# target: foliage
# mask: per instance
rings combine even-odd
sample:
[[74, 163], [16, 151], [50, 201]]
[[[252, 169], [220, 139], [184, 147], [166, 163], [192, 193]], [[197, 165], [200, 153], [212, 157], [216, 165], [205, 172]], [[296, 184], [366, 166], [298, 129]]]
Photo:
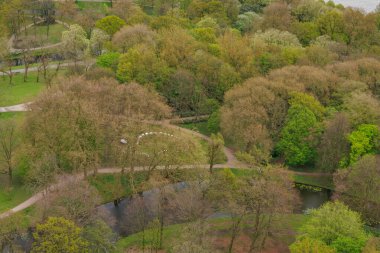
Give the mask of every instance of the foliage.
[[310, 212], [310, 218], [301, 228], [302, 233], [312, 239], [319, 240], [328, 245], [333, 245], [335, 241], [342, 237], [346, 237], [355, 240], [366, 241], [367, 236], [363, 228], [363, 224], [359, 213], [352, 211], [346, 206], [340, 202], [328, 202], [320, 208]]
[[126, 24], [124, 20], [116, 16], [112, 15], [108, 16], [107, 16], [97, 21], [95, 25], [98, 28], [104, 31], [109, 35], [111, 36], [113, 35], [122, 28]]
[[33, 234], [34, 241], [32, 248], [32, 252], [45, 252], [49, 253], [58, 252], [77, 253], [82, 252], [88, 252], [87, 248], [88, 244], [81, 236], [82, 229], [78, 227], [72, 222], [63, 218], [49, 217], [45, 223], [36, 225], [36, 230]]
[[109, 68], [115, 71], [116, 71], [119, 63], [120, 54], [116, 52], [108, 52], [110, 53], [105, 53], [97, 57], [97, 61], [96, 62], [98, 66], [106, 68]]
[[365, 245], [367, 240], [365, 239], [355, 239], [348, 237], [338, 237], [331, 245], [331, 247], [335, 248], [337, 252], [344, 252], [357, 253], [361, 253], [363, 248]]
[[62, 34], [62, 45], [64, 52], [67, 57], [76, 60], [84, 59], [83, 58], [87, 52], [89, 45], [89, 40], [87, 39], [87, 35], [83, 28], [76, 24], [70, 26], [68, 31], [64, 31]]
[[117, 72], [117, 76], [120, 81], [124, 82], [128, 82], [135, 81], [141, 84], [155, 84], [159, 90], [162, 84], [167, 78], [170, 72], [170, 70], [167, 66], [165, 62], [157, 57], [152, 48], [145, 46], [141, 45], [136, 47], [132, 48], [126, 53], [120, 56], [119, 61]]
[[380, 207], [380, 190], [379, 185], [380, 181], [379, 166], [379, 160], [373, 155], [365, 155], [348, 169], [339, 170], [334, 176], [334, 180], [337, 192], [335, 196], [349, 206], [353, 210], [360, 212], [367, 224], [380, 224], [380, 213], [377, 211]]
[[302, 165], [309, 164], [313, 162], [315, 157], [315, 149], [310, 139], [312, 131], [317, 125], [317, 119], [314, 113], [309, 109], [305, 106], [300, 104], [294, 104], [289, 108], [287, 117], [285, 125], [281, 133], [281, 139], [278, 145], [278, 150], [283, 154], [285, 158], [287, 163], [292, 166]]
[[115, 233], [112, 230], [103, 220], [97, 220], [85, 227], [82, 232], [83, 237], [88, 243], [89, 252], [112, 252], [115, 248], [115, 244], [117, 237]]
[[309, 238], [310, 237], [304, 237], [299, 239], [294, 243], [290, 245], [290, 252], [293, 253], [302, 253], [306, 252], [313, 253], [336, 253], [335, 249], [327, 245], [321, 241]]
[[214, 134], [220, 131], [220, 112], [219, 110], [215, 110], [210, 116], [207, 122], [207, 128], [210, 133], [214, 133]]
[[374, 125], [365, 124], [358, 126], [357, 130], [353, 131], [348, 137], [348, 139], [351, 145], [350, 156], [350, 164], [354, 164], [360, 157], [366, 154], [371, 154], [376, 153], [379, 147], [380, 136], [380, 132], [378, 126]]

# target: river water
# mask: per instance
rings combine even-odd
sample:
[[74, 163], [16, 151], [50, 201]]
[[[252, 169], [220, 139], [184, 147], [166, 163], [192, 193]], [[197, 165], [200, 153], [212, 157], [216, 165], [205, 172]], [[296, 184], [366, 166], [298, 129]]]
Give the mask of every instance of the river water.
[[[132, 223], [136, 221], [136, 213], [133, 213], [133, 210], [141, 209], [141, 202], [137, 201], [136, 198], [125, 198], [120, 202], [118, 206], [115, 206], [113, 202], [102, 205], [98, 209], [105, 222], [118, 234], [121, 236], [127, 236], [138, 231], [131, 229], [137, 225]], [[298, 189], [301, 200], [301, 208], [296, 212], [303, 213], [310, 209], [318, 208], [326, 202], [330, 200], [331, 196], [331, 191], [322, 188], [321, 191], [314, 191], [306, 189]], [[147, 215], [146, 220], [153, 220], [156, 205], [155, 201], [158, 191], [153, 189], [142, 193], [141, 194], [144, 205], [144, 211]], [[187, 184], [183, 182], [166, 187], [174, 187], [177, 189], [185, 188]], [[208, 218], [219, 218], [228, 215], [220, 213], [214, 213]], [[170, 224], [179, 223], [182, 221], [175, 220], [171, 220]]]

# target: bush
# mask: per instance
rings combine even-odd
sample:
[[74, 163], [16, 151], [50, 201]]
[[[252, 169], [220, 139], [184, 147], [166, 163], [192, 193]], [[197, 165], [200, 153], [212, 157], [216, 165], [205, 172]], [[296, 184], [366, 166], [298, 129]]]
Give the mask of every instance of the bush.
[[120, 53], [114, 52], [109, 52], [111, 53], [106, 53], [98, 57], [96, 62], [98, 66], [105, 68], [109, 68], [115, 71], [117, 70], [118, 65], [119, 61]]
[[353, 238], [347, 237], [339, 237], [338, 239], [333, 242], [331, 246], [335, 248], [338, 253], [360, 253], [362, 252], [362, 248], [365, 246], [366, 242], [366, 240], [362, 239], [358, 239], [354, 240]]
[[218, 110], [212, 113], [207, 122], [207, 127], [210, 133], [216, 133], [220, 132], [220, 111]]

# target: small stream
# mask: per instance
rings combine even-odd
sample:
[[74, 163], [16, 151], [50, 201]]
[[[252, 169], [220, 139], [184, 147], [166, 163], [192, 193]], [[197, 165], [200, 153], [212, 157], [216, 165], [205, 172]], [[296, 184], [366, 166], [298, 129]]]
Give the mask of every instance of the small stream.
[[[98, 209], [105, 222], [114, 230], [114, 232], [121, 236], [127, 236], [136, 232], [132, 229], [131, 229], [134, 217], [131, 211], [139, 208], [140, 202], [136, 201], [136, 198], [129, 197], [122, 199], [118, 206], [115, 206], [113, 202], [104, 204], [98, 207]], [[321, 189], [321, 191], [314, 191], [307, 189], [301, 189], [297, 188], [299, 192], [301, 200], [301, 209], [296, 213], [304, 213], [309, 209], [318, 208], [331, 199], [331, 191], [326, 189]], [[154, 211], [155, 204], [154, 202], [156, 198], [155, 194], [158, 194], [158, 190], [154, 189], [143, 192], [140, 194], [144, 203], [145, 211], [148, 215], [148, 219], [153, 219], [155, 210]], [[176, 189], [186, 188], [186, 183], [184, 182], [166, 186], [167, 187], [173, 187]], [[213, 218], [226, 216], [227, 214], [215, 213], [208, 218]], [[172, 220], [170, 224], [180, 223], [180, 221]]]
[[[98, 207], [98, 210], [102, 218], [112, 229], [116, 233], [121, 237], [124, 237], [139, 232], [133, 227], [136, 227], [136, 221], [141, 213], [143, 207], [147, 223], [155, 218], [155, 208], [157, 205], [156, 199], [159, 192], [156, 188], [146, 191], [139, 194], [143, 198], [136, 198], [130, 197], [122, 199], [116, 207], [113, 202], [106, 203]], [[297, 213], [303, 213], [312, 208], [318, 208], [326, 202], [330, 200], [331, 196], [331, 191], [326, 189], [321, 189], [321, 191], [312, 191], [308, 189], [301, 189], [297, 188], [300, 194], [301, 202], [301, 208]], [[30, 252], [32, 243], [31, 232], [30, 230], [27, 236], [18, 239], [16, 244], [20, 246], [25, 252]], [[183, 189], [187, 186], [185, 182], [175, 183], [164, 187], [171, 187], [177, 190]], [[228, 215], [224, 213], [215, 213], [209, 216], [210, 219], [217, 218], [227, 217]], [[164, 225], [168, 225], [185, 222], [181, 220], [172, 218]], [[8, 253], [7, 249], [1, 253]]]

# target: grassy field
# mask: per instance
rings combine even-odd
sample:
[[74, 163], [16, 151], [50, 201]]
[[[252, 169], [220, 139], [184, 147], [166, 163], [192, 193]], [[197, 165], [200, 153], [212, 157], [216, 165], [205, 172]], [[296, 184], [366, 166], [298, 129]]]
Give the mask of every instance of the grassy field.
[[17, 184], [12, 187], [5, 187], [3, 186], [7, 184], [6, 181], [7, 179], [5, 175], [1, 175], [0, 180], [0, 213], [16, 206], [32, 196], [32, 192], [24, 187], [20, 185], [17, 185]]
[[196, 131], [204, 135], [209, 136], [211, 135], [211, 132], [208, 130], [207, 125], [207, 121], [201, 121], [203, 122], [189, 123], [179, 124], [180, 127], [186, 128], [191, 130]]
[[107, 13], [107, 8], [111, 6], [111, 3], [107, 2], [83, 2], [79, 1], [76, 3], [80, 10], [94, 10], [100, 13], [105, 14]]
[[[64, 25], [60, 24], [54, 24], [49, 26], [49, 34], [47, 34], [47, 26], [45, 25], [40, 25], [32, 26], [31, 28], [27, 29], [27, 37], [30, 38], [34, 40], [33, 47], [39, 47], [43, 46], [56, 44], [60, 42], [62, 38], [62, 32], [68, 29]], [[27, 40], [26, 36], [25, 38], [25, 33], [22, 33], [19, 37], [17, 41], [15, 41], [13, 47], [16, 48], [23, 48], [22, 42]]]
[[32, 101], [34, 97], [40, 93], [45, 87], [43, 80], [38, 83], [36, 82], [37, 72], [30, 72], [28, 76], [29, 76], [27, 82], [23, 82], [23, 74], [16, 74], [13, 78], [13, 84], [9, 85], [8, 77], [0, 77], [0, 106], [9, 106], [18, 104]]

